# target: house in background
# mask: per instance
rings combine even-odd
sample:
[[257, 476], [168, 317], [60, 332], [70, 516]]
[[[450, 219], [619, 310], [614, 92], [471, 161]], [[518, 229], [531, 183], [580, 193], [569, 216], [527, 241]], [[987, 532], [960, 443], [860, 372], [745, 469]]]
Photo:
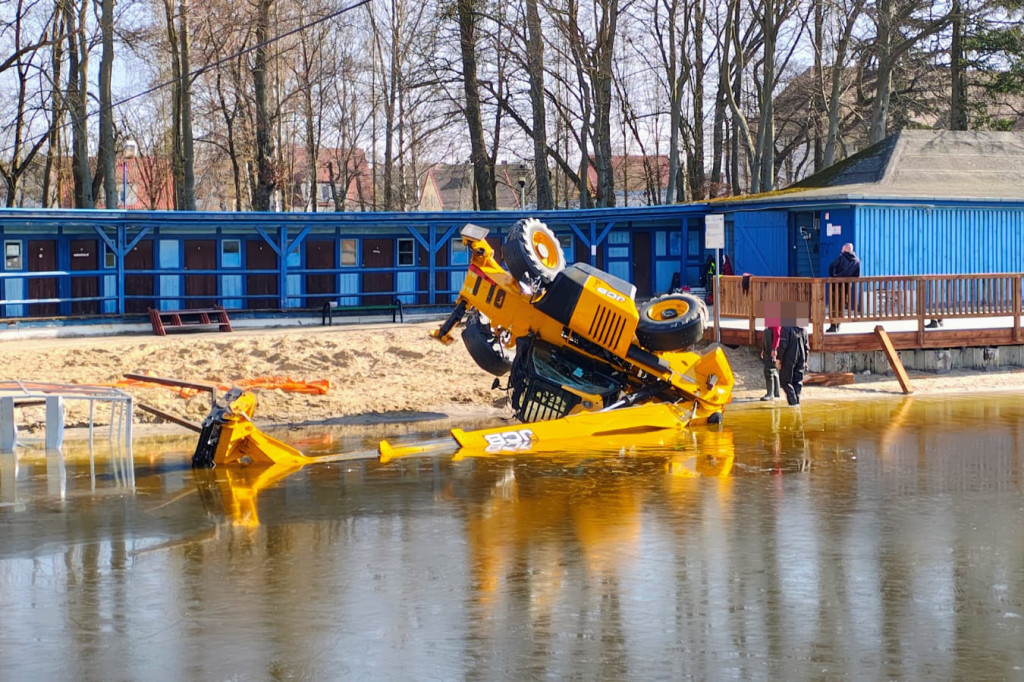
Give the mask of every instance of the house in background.
[[358, 148], [344, 149], [322, 147], [318, 153], [316, 173], [316, 197], [310, 197], [310, 167], [307, 151], [304, 147], [295, 146], [293, 150], [289, 168], [285, 169], [288, 180], [286, 184], [290, 192], [287, 208], [293, 211], [312, 211], [315, 203], [315, 211], [365, 211], [372, 210], [374, 200], [373, 177], [364, 150]]
[[[651, 206], [663, 203], [669, 180], [669, 158], [665, 155], [650, 156], [646, 155], [624, 155], [611, 157], [611, 161], [615, 194], [615, 206]], [[588, 186], [592, 196], [597, 197], [597, 173], [592, 156], [588, 171]]]
[[[476, 195], [472, 164], [435, 164], [429, 167], [421, 183], [420, 196], [417, 211], [461, 211], [476, 210]], [[533, 184], [532, 165], [502, 163], [495, 166], [496, 190], [496, 210], [517, 210], [521, 208], [521, 197], [528, 208], [531, 201], [530, 191]], [[519, 182], [521, 178], [524, 182], [521, 193]]]
[[[130, 159], [118, 157], [115, 163], [115, 180], [118, 202], [112, 209], [143, 210], [174, 210], [174, 187], [170, 161], [161, 157], [141, 155]], [[57, 193], [57, 200], [52, 208], [74, 208], [74, 184], [70, 158], [66, 158], [59, 168], [53, 172], [51, 183]], [[95, 208], [100, 209], [106, 208], [103, 186], [95, 192]], [[91, 158], [90, 167], [95, 175], [96, 159]]]

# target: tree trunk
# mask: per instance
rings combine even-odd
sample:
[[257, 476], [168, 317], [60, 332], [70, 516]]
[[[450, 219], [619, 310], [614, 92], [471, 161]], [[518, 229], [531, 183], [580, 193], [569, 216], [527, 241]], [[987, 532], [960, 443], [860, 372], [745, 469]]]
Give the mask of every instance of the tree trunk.
[[476, 33], [477, 15], [476, 0], [458, 0], [456, 4], [459, 26], [465, 100], [465, 112], [470, 140], [471, 152], [470, 160], [472, 165], [477, 202], [479, 210], [496, 210], [494, 168], [487, 154], [481, 114], [476, 55]]
[[594, 87], [594, 129], [595, 167], [597, 178], [597, 207], [612, 207], [616, 205], [612, 159], [613, 153], [611, 135], [612, 73], [612, 62], [617, 23], [618, 0], [601, 0], [602, 12], [596, 41], [594, 60], [596, 67], [592, 75]]
[[256, 121], [255, 130], [256, 146], [255, 150], [256, 180], [253, 202], [253, 209], [257, 211], [270, 211], [274, 192], [277, 186], [274, 164], [273, 123], [269, 112], [268, 97], [268, 47], [266, 43], [270, 35], [270, 11], [274, 0], [258, 0], [255, 33], [256, 47], [254, 53], [254, 63], [252, 71], [254, 86]]
[[953, 0], [952, 7], [951, 64], [950, 76], [951, 82], [950, 130], [968, 130], [967, 101], [964, 71], [963, 26], [964, 25], [963, 6], [961, 0]]
[[705, 67], [703, 51], [705, 16], [704, 0], [696, 0], [693, 6], [694, 14], [693, 25], [694, 67], [693, 90], [692, 154], [688, 170], [690, 179], [691, 195], [692, 199], [702, 199], [706, 197], [704, 154], [705, 153], [703, 124], [704, 116], [704, 87]]
[[775, 81], [775, 57], [776, 39], [775, 0], [765, 0], [763, 8], [764, 12], [762, 25], [763, 39], [763, 64], [762, 79], [759, 96], [759, 106], [760, 110], [753, 167], [754, 179], [751, 189], [752, 193], [771, 191], [774, 186], [774, 123], [773, 92]]
[[730, 88], [728, 77], [728, 65], [720, 62], [718, 89], [715, 102], [715, 109], [712, 133], [713, 158], [710, 179], [709, 197], [718, 196], [723, 186], [722, 174], [723, 170], [723, 156], [725, 152], [725, 136], [726, 114], [728, 102], [726, 91]]
[[190, 43], [189, 0], [181, 0], [178, 36], [180, 60], [180, 91], [181, 178], [182, 182], [178, 210], [194, 211], [196, 207], [195, 198], [194, 153], [191, 89], [192, 81], [190, 63]]
[[[104, 206], [109, 209], [117, 209], [119, 205], [117, 179], [115, 171], [116, 155], [113, 125], [113, 111], [111, 89], [112, 72], [114, 57], [114, 33], [113, 22], [114, 0], [101, 0], [100, 24], [102, 49], [99, 78], [99, 96], [100, 100], [99, 123], [99, 145], [97, 157], [97, 166], [103, 170]], [[127, 197], [124, 197], [124, 208], [127, 208]]]
[[538, 210], [546, 210], [554, 208], [553, 193], [547, 163], [547, 146], [544, 72], [543, 43], [537, 0], [526, 0], [526, 13], [527, 35], [526, 43], [528, 68], [530, 80], [530, 94], [533, 118], [534, 170], [536, 190], [536, 206]]
[[88, 47], [85, 37], [85, 29], [87, 13], [85, 4], [77, 8], [72, 5], [72, 0], [66, 0], [65, 5], [68, 30], [67, 34], [69, 63], [67, 103], [71, 118], [72, 130], [72, 158], [74, 185], [74, 207], [79, 208], [93, 208], [92, 179], [89, 162], [87, 107], [88, 69]]
[[814, 87], [812, 91], [811, 112], [810, 121], [813, 125], [812, 136], [813, 164], [814, 173], [822, 170], [823, 154], [822, 125], [821, 125], [824, 91], [823, 87], [824, 69], [822, 57], [824, 49], [824, 14], [822, 3], [815, 3], [813, 10], [814, 67]]
[[879, 142], [886, 136], [891, 95], [893, 62], [891, 52], [892, 10], [892, 0], [877, 0], [877, 27], [875, 43], [877, 62], [876, 68], [877, 72], [875, 95], [872, 104], [869, 143], [873, 144]]

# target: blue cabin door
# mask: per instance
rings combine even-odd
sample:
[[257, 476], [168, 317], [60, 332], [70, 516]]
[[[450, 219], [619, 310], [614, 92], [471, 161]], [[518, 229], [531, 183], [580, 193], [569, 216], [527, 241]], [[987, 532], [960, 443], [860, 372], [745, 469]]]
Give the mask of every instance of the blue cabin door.
[[746, 273], [762, 276], [786, 276], [790, 275], [788, 242], [789, 238], [788, 211], [764, 211], [762, 212], [735, 212], [733, 219], [733, 237], [734, 253], [730, 254], [735, 275]]
[[821, 275], [818, 273], [820, 242], [819, 230], [815, 228], [815, 212], [797, 212], [792, 215], [792, 222], [790, 239], [791, 251], [790, 272], [796, 277], [816, 277]]

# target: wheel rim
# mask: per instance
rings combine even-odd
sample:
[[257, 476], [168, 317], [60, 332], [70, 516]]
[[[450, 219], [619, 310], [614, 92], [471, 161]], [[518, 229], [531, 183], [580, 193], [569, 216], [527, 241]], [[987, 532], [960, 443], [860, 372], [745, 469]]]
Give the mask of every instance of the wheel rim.
[[690, 309], [689, 303], [682, 299], [668, 299], [653, 303], [649, 308], [647, 312], [651, 320], [658, 321], [666, 321], [676, 319], [687, 314]]
[[541, 265], [547, 268], [557, 268], [559, 264], [559, 252], [560, 246], [552, 236], [541, 230], [535, 230], [530, 237], [532, 251], [536, 255], [539, 260]]

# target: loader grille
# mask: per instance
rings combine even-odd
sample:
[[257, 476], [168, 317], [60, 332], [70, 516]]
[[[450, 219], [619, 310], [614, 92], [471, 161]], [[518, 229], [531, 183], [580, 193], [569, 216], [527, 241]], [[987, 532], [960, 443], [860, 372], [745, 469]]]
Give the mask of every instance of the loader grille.
[[577, 393], [566, 389], [566, 385], [586, 395], [599, 396], [605, 405], [614, 401], [621, 389], [621, 382], [604, 372], [588, 359], [564, 349], [559, 350], [542, 342], [535, 342], [533, 337], [525, 337], [517, 340], [517, 352], [511, 370], [509, 382], [510, 401], [517, 417], [525, 423], [555, 419], [565, 416], [584, 399]]
[[591, 323], [588, 333], [589, 339], [606, 348], [613, 349], [618, 348], [619, 343], [626, 325], [626, 318], [604, 305], [598, 305], [596, 313]]

